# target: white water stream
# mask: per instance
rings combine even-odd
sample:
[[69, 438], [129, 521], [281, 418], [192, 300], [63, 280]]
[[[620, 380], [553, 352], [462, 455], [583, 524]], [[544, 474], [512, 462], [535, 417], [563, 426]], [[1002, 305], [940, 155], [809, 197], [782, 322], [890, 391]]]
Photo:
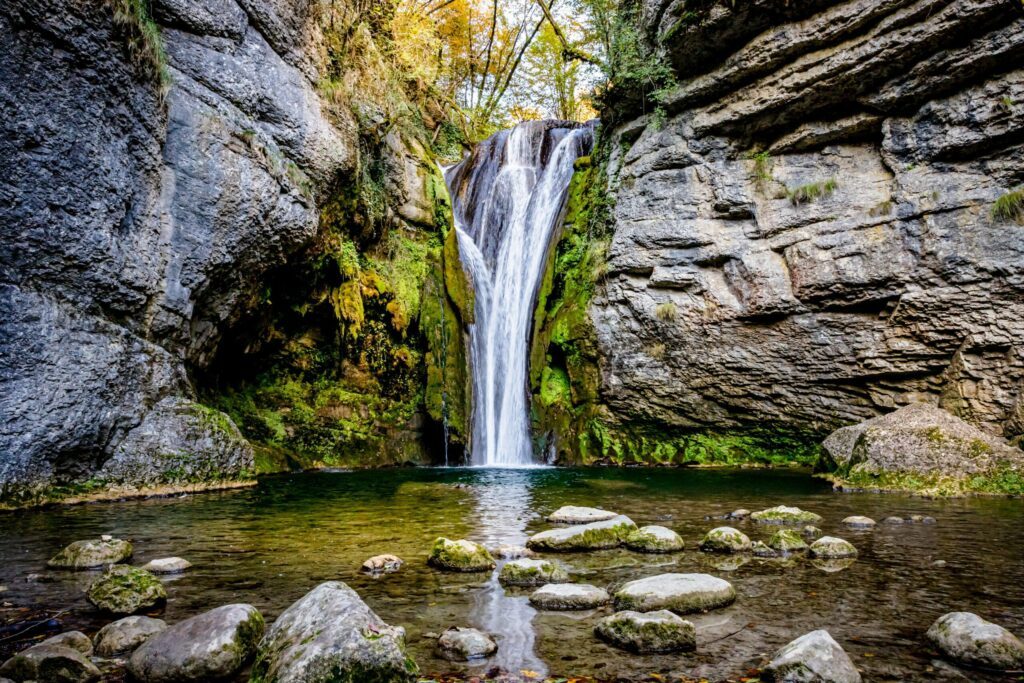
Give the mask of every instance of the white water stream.
[[589, 152], [593, 136], [592, 127], [539, 121], [522, 123], [510, 131], [502, 131], [479, 145], [470, 157], [447, 171], [446, 176], [453, 199], [456, 226], [463, 263], [475, 286], [475, 322], [470, 328], [470, 356], [473, 379], [473, 413], [470, 449], [472, 465], [509, 467], [534, 465], [529, 428], [527, 375], [529, 356], [529, 339], [535, 301], [552, 236], [559, 224], [576, 158]]

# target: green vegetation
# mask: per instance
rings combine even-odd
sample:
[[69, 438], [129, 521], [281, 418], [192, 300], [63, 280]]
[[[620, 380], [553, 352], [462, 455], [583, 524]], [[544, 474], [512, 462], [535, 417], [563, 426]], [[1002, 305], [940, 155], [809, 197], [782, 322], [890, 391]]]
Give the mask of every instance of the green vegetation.
[[833, 178], [824, 181], [807, 184], [791, 189], [787, 188], [786, 196], [790, 201], [793, 206], [798, 206], [831, 196], [838, 186], [837, 181]]
[[991, 218], [996, 221], [1012, 221], [1024, 226], [1024, 187], [1023, 187], [1007, 193], [998, 198], [991, 208]]
[[114, 25], [124, 41], [132, 63], [155, 81], [159, 87], [162, 96], [170, 84], [170, 77], [167, 65], [167, 61], [159, 28], [152, 18], [149, 8], [148, 0], [108, 0], [113, 12]]
[[758, 183], [759, 189], [763, 189], [764, 182], [772, 182], [775, 180], [772, 174], [773, 161], [769, 152], [767, 150], [751, 153], [750, 158], [754, 163], [754, 173], [755, 181]]
[[677, 307], [675, 303], [670, 301], [658, 304], [655, 309], [655, 314], [658, 319], [665, 322], [671, 322], [675, 320], [677, 315]]
[[941, 474], [920, 474], [896, 472], [874, 473], [855, 469], [844, 475], [829, 474], [823, 475], [837, 486], [847, 489], [889, 492], [908, 492], [920, 495], [950, 497], [976, 495], [1024, 496], [1024, 471], [1009, 465], [1002, 465], [986, 473], [958, 477]]

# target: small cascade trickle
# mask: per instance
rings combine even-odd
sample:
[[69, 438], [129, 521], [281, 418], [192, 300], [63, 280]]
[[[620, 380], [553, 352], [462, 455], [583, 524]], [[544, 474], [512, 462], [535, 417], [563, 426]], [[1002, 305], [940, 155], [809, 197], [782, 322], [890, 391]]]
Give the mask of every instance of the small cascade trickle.
[[448, 334], [445, 315], [445, 302], [442, 288], [438, 293], [438, 299], [440, 315], [440, 342], [441, 350], [439, 362], [441, 374], [441, 409], [444, 450], [444, 466], [449, 467], [449, 441], [450, 437], [449, 428], [449, 415], [447, 403], [446, 378], [448, 343]]
[[469, 329], [474, 402], [470, 448], [472, 464], [488, 466], [524, 466], [534, 463], [529, 431], [527, 371], [529, 336], [534, 304], [548, 250], [560, 221], [576, 159], [588, 153], [593, 143], [593, 126], [565, 122], [533, 121], [499, 133], [480, 144], [467, 159], [445, 172], [454, 204], [455, 223], [462, 261], [475, 287], [475, 322]]

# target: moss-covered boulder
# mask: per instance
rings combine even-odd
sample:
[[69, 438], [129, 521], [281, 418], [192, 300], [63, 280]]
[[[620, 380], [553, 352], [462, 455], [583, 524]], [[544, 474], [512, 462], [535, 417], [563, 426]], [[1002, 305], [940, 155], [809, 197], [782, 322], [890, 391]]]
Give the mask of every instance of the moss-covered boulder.
[[622, 545], [628, 535], [637, 528], [635, 523], [623, 514], [609, 520], [544, 531], [529, 538], [526, 546], [533, 551], [567, 552], [583, 551], [613, 548]]
[[796, 525], [820, 524], [823, 520], [821, 516], [809, 511], [805, 511], [798, 507], [780, 505], [775, 507], [760, 511], [751, 514], [751, 519], [759, 523], [767, 524]]
[[547, 560], [525, 558], [509, 561], [503, 566], [499, 574], [499, 581], [502, 585], [511, 586], [541, 586], [547, 584], [564, 583], [569, 581], [569, 576], [566, 570], [555, 562]]
[[841, 559], [854, 558], [859, 554], [854, 546], [847, 541], [836, 537], [826, 536], [820, 538], [810, 545], [809, 551], [812, 557], [823, 559]]
[[47, 566], [54, 568], [80, 570], [95, 569], [125, 561], [133, 555], [133, 549], [131, 543], [123, 540], [111, 538], [102, 538], [87, 540], [77, 541], [69, 545], [56, 554], [47, 562]]
[[344, 583], [335, 581], [321, 584], [282, 613], [268, 630], [260, 644], [249, 683], [291, 683], [307, 681], [334, 681], [342, 683], [372, 682], [377, 683], [413, 683], [419, 668], [406, 654], [405, 629], [388, 625], [366, 605], [354, 591]]
[[915, 403], [888, 414], [834, 431], [823, 443], [823, 453], [819, 468], [830, 473], [838, 487], [856, 490], [903, 490], [940, 495], [956, 495], [975, 492], [1017, 495], [1024, 494], [1024, 452], [997, 436], [990, 434], [931, 404]]
[[488, 550], [480, 544], [462, 539], [454, 541], [440, 536], [434, 543], [428, 561], [431, 566], [445, 571], [462, 572], [476, 572], [489, 571], [496, 566], [495, 560]]
[[754, 557], [765, 558], [773, 558], [778, 557], [780, 553], [770, 547], [762, 541], [758, 540], [753, 542], [751, 548], [751, 553]]
[[733, 527], [718, 527], [708, 532], [703, 538], [700, 544], [700, 549], [705, 552], [718, 553], [737, 553], [746, 552], [751, 549], [751, 540], [744, 534]]
[[699, 612], [724, 607], [732, 603], [736, 597], [736, 591], [728, 581], [705, 574], [685, 574], [669, 573], [627, 582], [614, 595], [616, 610], [631, 610], [643, 612], [667, 609], [680, 614]]
[[243, 604], [233, 604], [220, 607], [182, 621], [152, 636], [134, 652], [128, 663], [128, 668], [134, 679], [143, 683], [193, 683], [229, 679], [237, 674], [255, 654], [257, 646], [263, 635], [265, 626], [263, 617], [254, 606]]
[[800, 552], [808, 549], [808, 545], [802, 536], [797, 531], [790, 529], [782, 529], [777, 531], [772, 535], [767, 544], [770, 548], [782, 554], [788, 554], [794, 552]]
[[541, 587], [532, 593], [529, 599], [531, 604], [538, 609], [561, 611], [568, 610], [583, 610], [594, 609], [609, 603], [612, 599], [608, 592], [603, 589], [587, 584], [550, 584]]
[[696, 633], [693, 624], [665, 609], [646, 613], [631, 611], [620, 611], [601, 620], [595, 627], [594, 632], [600, 638], [618, 647], [637, 653], [664, 653], [695, 650], [696, 646]]
[[1006, 629], [969, 612], [952, 612], [939, 617], [932, 625], [926, 634], [929, 641], [945, 655], [956, 662], [968, 665], [1004, 671], [1019, 670], [1024, 669], [1024, 642]]
[[87, 592], [88, 601], [100, 610], [116, 614], [132, 614], [140, 610], [151, 608], [164, 602], [167, 597], [163, 584], [153, 574], [140, 568], [121, 565], [114, 565], [92, 583]]
[[629, 533], [625, 540], [626, 547], [636, 552], [655, 553], [664, 553], [677, 552], [684, 549], [684, 540], [674, 531], [663, 526], [649, 525], [638, 529]]

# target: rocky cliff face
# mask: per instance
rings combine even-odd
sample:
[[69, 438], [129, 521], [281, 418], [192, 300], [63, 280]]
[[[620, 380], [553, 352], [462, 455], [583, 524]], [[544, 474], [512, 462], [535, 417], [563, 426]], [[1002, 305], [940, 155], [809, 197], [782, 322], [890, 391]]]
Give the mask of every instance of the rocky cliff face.
[[[602, 419], [623, 430], [649, 425], [668, 436], [709, 429], [746, 433], [776, 430], [818, 435], [915, 401], [932, 401], [993, 433], [1015, 438], [1024, 432], [1024, 225], [992, 207], [1024, 183], [1024, 10], [1016, 0], [861, 0], [694, 2], [645, 0], [642, 15], [646, 39], [677, 73], [678, 83], [663, 97], [661, 109], [636, 119], [617, 111], [618, 122], [605, 140], [615, 204], [606, 276], [590, 308], [600, 358]], [[637, 446], [635, 457], [649, 457], [651, 451]]]
[[[253, 470], [253, 452], [230, 419], [197, 404], [190, 372], [208, 367], [233, 327], [258, 300], [265, 273], [288, 262], [319, 233], [324, 205], [355, 181], [360, 164], [360, 132], [349, 109], [329, 106], [320, 85], [317, 3], [253, 0], [156, 0], [151, 23], [136, 1], [13, 0], [0, 9], [0, 178], [0, 463], [0, 489], [8, 496], [83, 479], [135, 485], [173, 479], [241, 478]], [[422, 168], [434, 168], [427, 152], [395, 134], [376, 153], [386, 158], [387, 219], [413, 230], [433, 230], [435, 213]]]

